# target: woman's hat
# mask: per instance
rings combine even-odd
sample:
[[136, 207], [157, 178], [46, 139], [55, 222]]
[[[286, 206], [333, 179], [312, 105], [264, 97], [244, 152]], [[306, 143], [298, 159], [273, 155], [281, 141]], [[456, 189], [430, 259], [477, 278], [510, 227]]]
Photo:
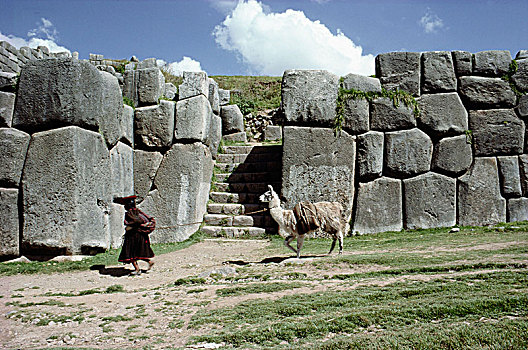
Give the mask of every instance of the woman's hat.
[[135, 195], [130, 195], [132, 196], [122, 197], [117, 198], [113, 201], [115, 202], [123, 205], [132, 201], [136, 199], [138, 197]]

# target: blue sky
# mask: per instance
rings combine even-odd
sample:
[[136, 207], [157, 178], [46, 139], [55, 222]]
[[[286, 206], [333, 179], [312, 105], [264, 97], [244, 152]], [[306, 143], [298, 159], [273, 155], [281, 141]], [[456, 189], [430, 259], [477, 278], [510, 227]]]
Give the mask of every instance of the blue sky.
[[374, 59], [377, 54], [394, 51], [411, 51], [462, 50], [474, 53], [485, 50], [509, 50], [513, 57], [520, 49], [528, 49], [528, 0], [305, 0], [284, 1], [280, 0], [17, 0], [0, 0], [0, 39], [9, 41], [18, 47], [44, 44], [56, 51], [66, 50], [79, 52], [81, 59], [88, 58], [89, 53], [103, 54], [106, 58], [127, 59], [134, 55], [141, 59], [155, 57], [175, 71], [188, 70], [204, 70], [210, 75], [281, 75], [285, 69], [327, 69], [341, 76], [351, 72], [365, 75], [374, 74]]

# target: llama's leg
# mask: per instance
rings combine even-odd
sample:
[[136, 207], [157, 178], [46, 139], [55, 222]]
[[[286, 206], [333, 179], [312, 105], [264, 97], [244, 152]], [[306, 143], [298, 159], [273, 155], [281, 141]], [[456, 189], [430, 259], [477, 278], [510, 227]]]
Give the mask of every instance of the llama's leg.
[[298, 254], [298, 251], [290, 245], [291, 241], [295, 238], [293, 235], [289, 235], [284, 241], [285, 246], [286, 246], [290, 249], [297, 254]]
[[341, 230], [338, 232], [339, 248], [339, 254], [341, 255], [343, 252], [343, 233]]
[[299, 260], [300, 256], [301, 248], [302, 248], [304, 240], [305, 235], [299, 235], [297, 238], [297, 257]]
[[335, 247], [336, 242], [337, 240], [337, 236], [333, 236], [333, 240], [331, 245], [330, 250], [328, 254], [329, 255], [331, 254]]

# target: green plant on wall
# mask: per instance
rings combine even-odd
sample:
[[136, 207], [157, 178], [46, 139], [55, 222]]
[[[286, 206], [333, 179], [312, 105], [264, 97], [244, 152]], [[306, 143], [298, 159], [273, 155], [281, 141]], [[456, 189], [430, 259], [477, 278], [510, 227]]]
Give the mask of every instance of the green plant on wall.
[[517, 72], [518, 68], [518, 64], [516, 60], [512, 60], [509, 66], [509, 69], [507, 74], [502, 77], [504, 81], [508, 82], [512, 90], [516, 95], [518, 97], [522, 96], [523, 95], [527, 93], [519, 90], [515, 84], [512, 79], [512, 76]]
[[407, 107], [413, 110], [413, 114], [417, 119], [420, 115], [420, 112], [418, 104], [415, 98], [410, 94], [402, 90], [387, 90], [383, 87], [380, 92], [375, 92], [371, 91], [367, 92], [353, 89], [345, 89], [343, 86], [344, 78], [341, 77], [336, 104], [336, 116], [334, 126], [334, 131], [337, 135], [342, 129], [345, 117], [346, 102], [351, 99], [357, 100], [364, 99], [370, 102], [378, 98], [389, 98], [397, 109], [402, 102]]

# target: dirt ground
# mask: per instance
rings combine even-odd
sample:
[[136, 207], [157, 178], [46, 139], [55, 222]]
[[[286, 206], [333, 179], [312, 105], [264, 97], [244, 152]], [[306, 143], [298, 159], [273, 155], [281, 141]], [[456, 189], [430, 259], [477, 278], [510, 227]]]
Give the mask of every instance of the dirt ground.
[[[61, 347], [84, 347], [108, 349], [147, 348], [151, 349], [184, 348], [190, 337], [207, 331], [187, 327], [192, 315], [201, 310], [235, 305], [245, 300], [257, 298], [278, 298], [288, 294], [312, 292], [339, 288], [339, 282], [322, 279], [322, 272], [312, 264], [305, 264], [316, 259], [327, 259], [326, 256], [305, 257], [300, 260], [292, 259], [290, 254], [281, 254], [269, 249], [269, 242], [265, 240], [233, 240], [209, 239], [185, 249], [156, 257], [154, 269], [139, 276], [129, 276], [131, 265], [98, 266], [89, 271], [42, 275], [21, 275], [0, 277], [0, 349], [27, 349]], [[254, 276], [259, 274], [286, 275], [290, 272], [304, 273], [309, 277], [300, 288], [265, 294], [260, 293], [219, 297], [216, 290], [232, 286], [230, 280], [222, 279], [213, 284], [175, 285], [175, 281], [181, 278], [204, 276], [221, 271], [228, 273], [236, 272], [236, 276]], [[336, 266], [330, 268], [326, 265], [324, 274], [362, 272], [384, 268], [379, 266], [372, 266], [359, 268]], [[199, 344], [189, 348], [216, 348], [220, 344]], [[431, 278], [423, 275], [409, 277], [396, 277], [418, 279]], [[140, 262], [140, 266], [145, 270], [148, 264]], [[118, 292], [106, 293], [108, 287]], [[520, 242], [507, 242], [505, 246]], [[382, 283], [392, 283], [385, 279]]]

